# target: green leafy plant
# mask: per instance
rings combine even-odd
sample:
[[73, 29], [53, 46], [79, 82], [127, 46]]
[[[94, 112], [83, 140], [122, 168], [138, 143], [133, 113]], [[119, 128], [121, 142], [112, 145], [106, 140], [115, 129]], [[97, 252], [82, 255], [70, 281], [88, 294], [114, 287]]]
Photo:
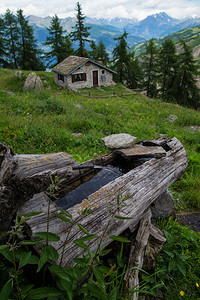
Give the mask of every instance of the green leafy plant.
[[196, 285], [200, 280], [200, 272], [199, 268], [200, 258], [200, 235], [192, 230], [185, 226], [181, 226], [177, 221], [170, 217], [169, 220], [162, 219], [158, 221], [156, 225], [160, 227], [163, 231], [167, 239], [167, 241], [162, 250], [157, 258], [155, 274], [156, 274], [156, 278], [152, 276], [152, 280], [151, 285], [155, 283], [158, 279], [162, 281], [164, 287], [163, 292], [165, 296], [165, 299], [177, 299], [181, 296], [180, 291], [183, 291], [183, 294], [190, 299], [197, 299], [199, 296], [199, 290]]

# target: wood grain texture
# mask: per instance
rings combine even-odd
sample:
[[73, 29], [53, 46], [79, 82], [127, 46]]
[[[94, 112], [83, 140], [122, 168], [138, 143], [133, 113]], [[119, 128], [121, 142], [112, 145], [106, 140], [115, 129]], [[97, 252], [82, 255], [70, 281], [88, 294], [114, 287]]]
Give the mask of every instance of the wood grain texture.
[[[144, 255], [145, 249], [147, 245], [150, 233], [151, 221], [151, 212], [149, 208], [148, 215], [147, 217], [141, 218], [139, 226], [135, 240], [133, 240], [131, 247], [128, 264], [127, 268], [128, 272], [126, 272], [124, 279], [125, 280], [127, 289], [138, 290], [139, 288], [139, 269], [141, 269], [143, 265]], [[140, 293], [136, 292], [132, 295], [131, 296], [130, 300], [137, 300], [139, 294]]]
[[[7, 230], [13, 216], [20, 207], [35, 194], [47, 190], [51, 184], [50, 175], [54, 178], [57, 176], [62, 182], [59, 186], [61, 195], [63, 187], [63, 193], [66, 193], [65, 188], [74, 182], [79, 178], [80, 182], [80, 172], [72, 169], [72, 167], [79, 163], [71, 158], [73, 157], [65, 152], [33, 155], [35, 154], [28, 155], [24, 154], [15, 154], [11, 148], [0, 142], [0, 232]], [[84, 164], [106, 164], [109, 160], [113, 159], [112, 155], [106, 155], [100, 158], [96, 158], [83, 163]], [[89, 175], [91, 171], [86, 169], [81, 172], [82, 175]]]
[[[68, 210], [72, 215], [74, 219], [78, 217], [82, 211], [87, 208], [91, 209], [92, 214], [79, 217], [79, 223], [83, 225], [90, 234], [98, 234], [98, 238], [88, 242], [91, 251], [95, 251], [99, 240], [109, 221], [109, 226], [102, 244], [103, 248], [111, 242], [110, 235], [120, 235], [125, 229], [129, 227], [133, 230], [137, 227], [140, 220], [143, 217], [144, 213], [158, 196], [164, 192], [170, 185], [181, 177], [187, 167], [188, 162], [185, 150], [179, 140], [175, 138], [171, 140], [167, 139], [161, 141], [157, 141], [158, 143], [162, 142], [168, 150], [165, 157], [157, 159], [153, 159], [134, 169], [106, 185], [96, 192], [92, 194], [80, 204], [78, 204]], [[43, 213], [36, 217], [32, 217], [28, 222], [33, 237], [36, 232], [46, 231], [47, 209], [48, 197], [38, 194], [39, 201], [33, 198], [26, 203], [25, 207], [21, 209], [21, 213], [25, 212], [39, 210], [42, 206]], [[50, 215], [50, 231], [59, 234], [60, 238], [60, 242], [53, 244], [61, 256], [66, 236], [70, 225], [56, 218], [52, 212], [54, 211], [61, 213], [59, 208], [52, 203], [52, 211]], [[74, 257], [81, 256], [82, 250], [73, 243], [74, 240], [80, 238], [85, 234], [76, 226], [72, 228], [68, 241], [64, 250], [64, 258], [61, 265], [65, 266], [71, 264]], [[128, 220], [123, 220], [114, 218], [110, 221], [110, 216], [107, 208], [106, 201], [109, 205], [111, 211], [116, 211], [117, 199], [118, 195], [123, 198], [129, 196], [125, 202], [127, 206], [119, 208], [117, 214], [121, 216], [133, 218]]]

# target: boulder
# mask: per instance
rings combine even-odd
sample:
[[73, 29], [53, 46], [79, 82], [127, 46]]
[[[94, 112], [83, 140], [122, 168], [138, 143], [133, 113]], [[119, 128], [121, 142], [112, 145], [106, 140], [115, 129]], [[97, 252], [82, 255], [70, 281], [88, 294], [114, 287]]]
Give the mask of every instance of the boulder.
[[41, 80], [39, 76], [34, 73], [30, 73], [27, 77], [24, 85], [23, 90], [27, 90], [30, 89], [38, 91], [39, 90], [43, 90], [43, 85]]
[[175, 209], [173, 201], [171, 196], [168, 190], [167, 190], [159, 196], [151, 205], [151, 210], [153, 219], [154, 218], [161, 218], [165, 217], [167, 218], [174, 215], [175, 213]]
[[136, 139], [136, 137], [132, 136], [129, 134], [123, 133], [119, 133], [121, 134], [113, 134], [109, 136], [103, 138], [102, 140], [108, 148], [112, 150], [115, 149], [121, 149], [130, 148], [134, 146]]

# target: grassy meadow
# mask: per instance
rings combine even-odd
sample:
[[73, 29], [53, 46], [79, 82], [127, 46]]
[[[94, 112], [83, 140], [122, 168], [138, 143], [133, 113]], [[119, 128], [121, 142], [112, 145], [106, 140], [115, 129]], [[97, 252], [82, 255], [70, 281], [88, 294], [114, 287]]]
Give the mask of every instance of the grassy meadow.
[[[137, 141], [165, 136], [170, 138], [177, 137], [185, 147], [189, 161], [189, 166], [182, 179], [175, 183], [171, 189], [176, 200], [176, 206], [178, 210], [191, 211], [198, 211], [200, 208], [200, 128], [194, 126], [200, 126], [200, 113], [192, 109], [185, 108], [175, 104], [163, 102], [159, 100], [150, 99], [140, 94], [121, 96], [106, 98], [87, 98], [82, 96], [77, 93], [59, 88], [54, 82], [52, 73], [42, 72], [37, 72], [42, 80], [47, 82], [44, 86], [44, 91], [36, 92], [23, 92], [23, 86], [26, 76], [30, 72], [24, 71], [24, 77], [20, 79], [14, 76], [14, 71], [0, 69], [0, 141], [5, 143], [11, 147], [17, 153], [42, 153], [59, 152], [64, 151], [72, 155], [73, 158], [80, 162], [84, 161], [103, 154], [108, 151], [101, 140], [105, 136], [116, 133], [128, 133], [137, 137]], [[120, 91], [124, 86], [118, 85], [114, 88], [108, 88], [92, 91], [96, 93], [104, 91]], [[170, 122], [170, 115], [175, 115], [177, 120]], [[80, 137], [75, 137], [74, 133], [82, 133]], [[8, 91], [14, 94], [7, 93]]]
[[[116, 133], [128, 133], [137, 137], [137, 141], [156, 138], [163, 136], [171, 138], [177, 137], [185, 147], [188, 157], [189, 165], [182, 178], [170, 187], [178, 211], [200, 211], [200, 113], [192, 109], [185, 108], [175, 104], [162, 102], [156, 99], [150, 99], [138, 92], [133, 95], [119, 96], [107, 98], [86, 98], [77, 93], [59, 88], [53, 82], [53, 73], [37, 72], [44, 83], [44, 90], [39, 92], [27, 91], [23, 93], [23, 85], [28, 71], [23, 71], [24, 76], [20, 79], [14, 76], [14, 71], [0, 69], [0, 141], [13, 148], [15, 153], [39, 154], [65, 151], [79, 162], [104, 154], [108, 151], [101, 139], [108, 135]], [[30, 250], [26, 245], [30, 245], [28, 241], [19, 242], [18, 237], [21, 232], [24, 219], [16, 219], [16, 224], [8, 234], [14, 237], [0, 247], [0, 299], [69, 299], [73, 300], [88, 299], [116, 299], [129, 300], [124, 294], [123, 277], [126, 271], [127, 258], [123, 252], [123, 242], [119, 253], [114, 253], [103, 265], [102, 260], [98, 259], [92, 269], [91, 280], [80, 287], [80, 281], [91, 268], [90, 262], [85, 258], [77, 259], [75, 267], [62, 268], [54, 264], [50, 266], [46, 264], [49, 259], [54, 262], [58, 259], [54, 250], [47, 244], [43, 248], [39, 258], [32, 254]], [[200, 244], [200, 235], [178, 224], [172, 217], [168, 220], [162, 219], [157, 221], [157, 225], [165, 234], [167, 241], [156, 260], [156, 267], [152, 275], [142, 271], [140, 278], [140, 291], [147, 295], [145, 299], [159, 299], [154, 297], [161, 295], [163, 299], [200, 299], [200, 272], [199, 268], [200, 258], [199, 250]], [[118, 84], [115, 88], [90, 89], [90, 92], [101, 93], [115, 90], [117, 96], [124, 87]], [[38, 265], [38, 269], [29, 267], [30, 264]], [[47, 270], [54, 276], [44, 275]], [[89, 257], [93, 258], [92, 252], [88, 251]], [[65, 212], [68, 218], [71, 216]], [[82, 134], [76, 136], [77, 132]]]

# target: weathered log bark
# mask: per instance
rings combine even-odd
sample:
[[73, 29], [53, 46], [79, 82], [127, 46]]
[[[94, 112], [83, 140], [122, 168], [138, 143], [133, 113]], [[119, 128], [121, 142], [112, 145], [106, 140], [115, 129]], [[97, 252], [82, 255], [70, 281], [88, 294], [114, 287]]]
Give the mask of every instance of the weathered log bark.
[[150, 233], [151, 221], [151, 212], [149, 208], [148, 213], [148, 215], [140, 220], [139, 228], [137, 232], [136, 238], [132, 241], [127, 270], [128, 270], [126, 274], [125, 275], [124, 280], [126, 281], [126, 285], [127, 289], [130, 289], [128, 293], [129, 293], [131, 289], [136, 291], [131, 295], [131, 299], [133, 300], [137, 300], [138, 298], [139, 282], [139, 272], [143, 265], [144, 255], [145, 249], [147, 245]]
[[[102, 235], [104, 234], [104, 238], [102, 244], [102, 248], [111, 242], [110, 235], [120, 235], [126, 228], [131, 227], [132, 232], [136, 228], [140, 220], [144, 215], [144, 213], [160, 194], [161, 194], [175, 181], [181, 177], [187, 166], [187, 155], [181, 143], [175, 137], [171, 140], [165, 138], [165, 144], [162, 138], [162, 142], [167, 151], [166, 156], [159, 159], [153, 159], [134, 169], [106, 185], [96, 192], [87, 197], [82, 203], [68, 209], [74, 219], [79, 218], [79, 223], [83, 225], [90, 234], [98, 234], [98, 238], [88, 242], [91, 251], [95, 251]], [[60, 256], [58, 263], [61, 258], [62, 253], [64, 254], [63, 259], [61, 264], [64, 266], [72, 263], [73, 258], [82, 255], [82, 249], [76, 246], [73, 242], [76, 239], [80, 238], [85, 234], [76, 226], [72, 228], [68, 237], [68, 241], [63, 251], [63, 247], [70, 224], [57, 219], [53, 212], [62, 213], [56, 204], [51, 202], [51, 211], [49, 225], [50, 231], [60, 235], [60, 241], [54, 245]], [[49, 200], [47, 196], [39, 194], [27, 202], [21, 210], [22, 213], [41, 210], [44, 212], [36, 217], [31, 217], [28, 223], [32, 237], [37, 232], [46, 231], [47, 209], [47, 205]], [[107, 203], [109, 203], [110, 211], [122, 217], [128, 217], [133, 219], [124, 220], [115, 218], [110, 218], [110, 213], [108, 212]], [[119, 195], [122, 199], [128, 196], [128, 198], [125, 202], [126, 206], [121, 206], [117, 207], [117, 199]], [[86, 208], [91, 210], [92, 214], [81, 216], [80, 215]], [[106, 235], [104, 232], [106, 225], [107, 229]], [[160, 143], [159, 139], [153, 143]]]
[[[35, 194], [44, 191], [46, 191], [51, 183], [50, 174], [54, 179], [57, 175], [61, 181], [63, 179], [60, 189], [67, 187], [74, 182], [76, 182], [75, 184], [80, 184], [80, 176], [79, 171], [73, 171], [71, 168], [79, 163], [72, 159], [72, 156], [64, 152], [52, 154], [33, 155], [15, 154], [11, 148], [0, 142], [0, 232], [7, 230], [13, 216], [20, 207]], [[111, 156], [109, 155], [103, 156], [105, 157], [93, 159], [91, 163], [98, 164], [103, 164], [110, 160]], [[90, 175], [88, 170], [83, 170], [82, 174]], [[78, 177], [79, 181], [76, 183]]]
[[139, 273], [143, 266], [143, 262], [145, 262], [145, 271], [151, 271], [155, 269], [155, 265], [156, 257], [162, 248], [166, 240], [162, 231], [155, 226], [151, 222], [151, 218], [152, 214], [149, 208], [145, 213], [143, 217], [140, 221], [139, 226], [136, 237], [132, 242], [130, 251], [128, 264], [127, 271], [124, 277], [125, 283], [125, 287], [126, 285], [125, 291], [128, 297], [133, 300], [137, 300], [139, 296], [140, 283], [139, 282]]

